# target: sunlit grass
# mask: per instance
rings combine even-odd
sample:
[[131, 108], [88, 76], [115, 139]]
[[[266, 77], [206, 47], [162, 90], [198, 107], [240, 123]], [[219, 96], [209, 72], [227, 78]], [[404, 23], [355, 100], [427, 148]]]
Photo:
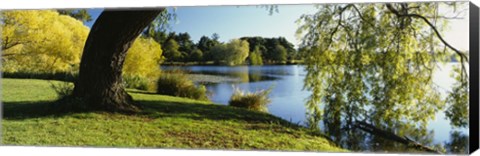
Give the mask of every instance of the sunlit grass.
[[322, 135], [318, 135], [308, 130], [266, 113], [251, 111], [244, 109], [218, 105], [208, 102], [168, 96], [151, 94], [143, 91], [129, 90], [134, 99], [144, 107], [144, 111], [134, 115], [96, 112], [52, 115], [44, 113], [43, 106], [55, 100], [56, 96], [48, 81], [36, 80], [2, 79], [2, 99], [5, 115], [2, 122], [2, 143], [8, 145], [67, 146], [136, 147], [177, 148], [228, 149], [283, 150], [336, 151], [345, 151], [325, 139]]

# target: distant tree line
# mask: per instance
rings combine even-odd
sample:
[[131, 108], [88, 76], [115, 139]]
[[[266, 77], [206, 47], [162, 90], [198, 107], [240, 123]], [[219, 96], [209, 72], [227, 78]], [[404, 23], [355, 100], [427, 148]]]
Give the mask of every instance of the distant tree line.
[[247, 64], [253, 65], [274, 64], [284, 64], [300, 58], [293, 44], [289, 42], [283, 37], [274, 38], [252, 37], [243, 37], [239, 39], [234, 39], [224, 43], [219, 41], [219, 35], [215, 33], [210, 36], [202, 36], [196, 44], [192, 41], [190, 36], [187, 32], [183, 33], [157, 31], [151, 35], [156, 41], [162, 45], [163, 54], [165, 63], [190, 63], [192, 62], [204, 64], [232, 65]]
[[241, 40], [246, 40], [249, 44], [250, 55], [249, 60], [250, 64], [275, 63], [286, 63], [287, 61], [294, 60], [298, 59], [297, 51], [295, 49], [293, 44], [288, 41], [283, 37], [274, 38], [252, 37], [242, 37]]
[[61, 15], [66, 15], [71, 16], [71, 17], [81, 21], [85, 23], [93, 20], [91, 16], [86, 9], [80, 9], [76, 10], [72, 9], [66, 9], [64, 10], [57, 10], [57, 12]]

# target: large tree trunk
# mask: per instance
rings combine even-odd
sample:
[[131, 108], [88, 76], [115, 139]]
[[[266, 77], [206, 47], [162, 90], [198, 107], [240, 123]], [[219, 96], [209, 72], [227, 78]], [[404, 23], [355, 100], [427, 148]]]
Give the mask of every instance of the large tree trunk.
[[150, 24], [163, 9], [153, 10], [124, 10], [120, 11], [110, 10], [103, 11], [94, 24], [86, 41], [80, 65], [79, 78], [75, 83], [75, 87], [72, 94], [73, 97], [82, 99], [85, 108], [89, 110], [96, 110], [116, 112], [130, 112], [139, 110], [139, 106], [134, 103], [130, 95], [127, 94], [122, 83], [122, 69], [127, 51], [135, 40], [146, 26]]

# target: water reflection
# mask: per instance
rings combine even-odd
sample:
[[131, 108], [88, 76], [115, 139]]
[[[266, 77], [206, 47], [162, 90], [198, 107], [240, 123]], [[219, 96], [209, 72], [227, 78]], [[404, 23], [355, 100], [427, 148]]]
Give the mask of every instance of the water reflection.
[[272, 81], [280, 78], [275, 74], [271, 74], [276, 70], [266, 71], [262, 70], [261, 67], [238, 66], [231, 67], [229, 66], [186, 66], [182, 67], [174, 66], [162, 66], [162, 70], [170, 70], [179, 69], [184, 70], [189, 73], [198, 74], [211, 75], [220, 76], [224, 76], [236, 78], [242, 83], [254, 82], [263, 81]]
[[453, 131], [450, 135], [450, 139], [449, 142], [446, 142], [445, 145], [446, 150], [450, 153], [458, 153], [467, 154], [469, 150], [469, 136], [464, 134], [461, 132], [457, 131]]
[[[385, 119], [379, 114], [389, 111], [398, 111], [397, 114], [402, 114], [405, 108], [392, 108], [381, 105], [377, 107], [367, 107], [363, 110], [357, 109], [364, 103], [341, 100], [345, 94], [338, 89], [332, 87], [329, 93], [330, 100], [337, 100], [341, 102], [336, 105], [321, 106], [324, 110], [323, 119], [318, 125], [321, 130], [329, 136], [335, 142], [345, 148], [355, 151], [363, 151], [380, 152], [384, 151], [401, 153], [406, 152], [425, 152], [411, 148], [404, 144], [391, 139], [369, 133], [355, 126], [356, 120], [360, 119], [369, 123], [380, 129], [394, 133], [401, 137], [407, 137], [423, 145], [425, 145], [439, 151], [445, 151], [449, 153], [463, 153], [468, 147], [468, 141], [464, 142], [468, 137], [468, 129], [453, 129], [445, 118], [444, 114], [442, 110], [437, 110], [434, 120], [429, 120], [427, 125], [423, 125], [407, 120], [401, 120]], [[208, 84], [206, 86], [209, 91], [213, 93], [211, 100], [216, 103], [223, 104], [227, 104], [230, 97], [233, 92], [232, 85], [235, 85], [243, 90], [254, 91], [261, 89], [266, 89], [274, 84], [275, 88], [272, 91], [270, 97], [273, 103], [267, 107], [270, 113], [295, 123], [297, 123], [307, 126], [306, 110], [305, 106], [306, 100], [311, 93], [302, 89], [306, 72], [303, 66], [295, 65], [283, 65], [281, 66], [256, 66], [252, 67], [244, 66], [229, 67], [225, 66], [187, 66], [180, 68], [192, 73], [234, 77], [240, 80], [236, 82], [227, 82]], [[440, 91], [443, 97], [450, 87], [453, 81], [449, 76], [450, 68], [448, 67], [433, 75], [433, 81], [439, 85], [444, 90]], [[360, 86], [343, 86], [350, 90]], [[161, 67], [167, 69], [172, 67]], [[375, 98], [373, 97], [368, 97], [362, 96], [366, 98]], [[360, 101], [365, 99], [354, 99]], [[450, 139], [445, 137], [450, 135]], [[357, 93], [347, 93], [350, 94], [359, 94]], [[356, 81], [364, 81], [360, 79]]]

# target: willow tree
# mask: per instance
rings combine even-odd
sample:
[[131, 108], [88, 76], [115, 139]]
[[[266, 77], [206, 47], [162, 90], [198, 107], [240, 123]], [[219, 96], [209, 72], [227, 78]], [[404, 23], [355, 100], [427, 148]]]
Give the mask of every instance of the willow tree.
[[223, 44], [223, 43], [215, 45], [210, 49], [210, 53], [214, 56], [214, 59], [217, 64], [222, 64], [231, 66], [238, 65], [242, 64], [248, 56], [249, 54], [249, 44], [247, 41], [238, 39], [232, 39], [227, 43]]
[[83, 43], [86, 39], [88, 34], [88, 28], [79, 21], [67, 16], [62, 15], [52, 10], [14, 10], [10, 11], [2, 11], [0, 19], [1, 39], [0, 51], [2, 51], [1, 57], [2, 61], [2, 72], [62, 72], [74, 70], [76, 65], [80, 62], [80, 56], [83, 47]]
[[91, 110], [115, 111], [124, 112], [139, 111], [139, 106], [134, 103], [130, 95], [126, 92], [122, 83], [122, 70], [127, 52], [130, 47], [135, 40], [141, 33], [164, 9], [152, 10], [106, 10], [102, 12], [93, 25], [86, 41], [80, 65], [79, 77], [75, 84], [72, 96], [83, 101], [81, 104], [84, 108]]
[[[426, 126], [429, 120], [434, 119], [436, 111], [447, 109], [447, 117], [451, 118], [453, 126], [467, 126], [468, 98], [468, 75], [466, 71], [468, 56], [465, 51], [460, 51], [445, 41], [442, 32], [445, 28], [452, 13], [456, 15], [462, 6], [467, 3], [457, 3], [393, 3], [355, 4], [340, 4], [318, 5], [318, 11], [310, 15], [303, 15], [299, 20], [302, 24], [298, 31], [303, 37], [301, 48], [306, 49], [304, 58], [307, 72], [304, 88], [313, 92], [307, 103], [309, 117], [312, 127], [316, 127], [318, 122], [323, 120], [327, 128], [340, 125], [344, 128], [353, 129], [356, 121], [364, 121], [379, 127], [396, 133], [400, 135], [409, 134], [414, 134], [419, 137], [428, 135]], [[449, 62], [453, 54], [460, 62], [453, 74], [457, 82], [447, 99], [441, 97], [438, 87], [432, 81], [432, 74], [438, 70], [438, 64]]]

